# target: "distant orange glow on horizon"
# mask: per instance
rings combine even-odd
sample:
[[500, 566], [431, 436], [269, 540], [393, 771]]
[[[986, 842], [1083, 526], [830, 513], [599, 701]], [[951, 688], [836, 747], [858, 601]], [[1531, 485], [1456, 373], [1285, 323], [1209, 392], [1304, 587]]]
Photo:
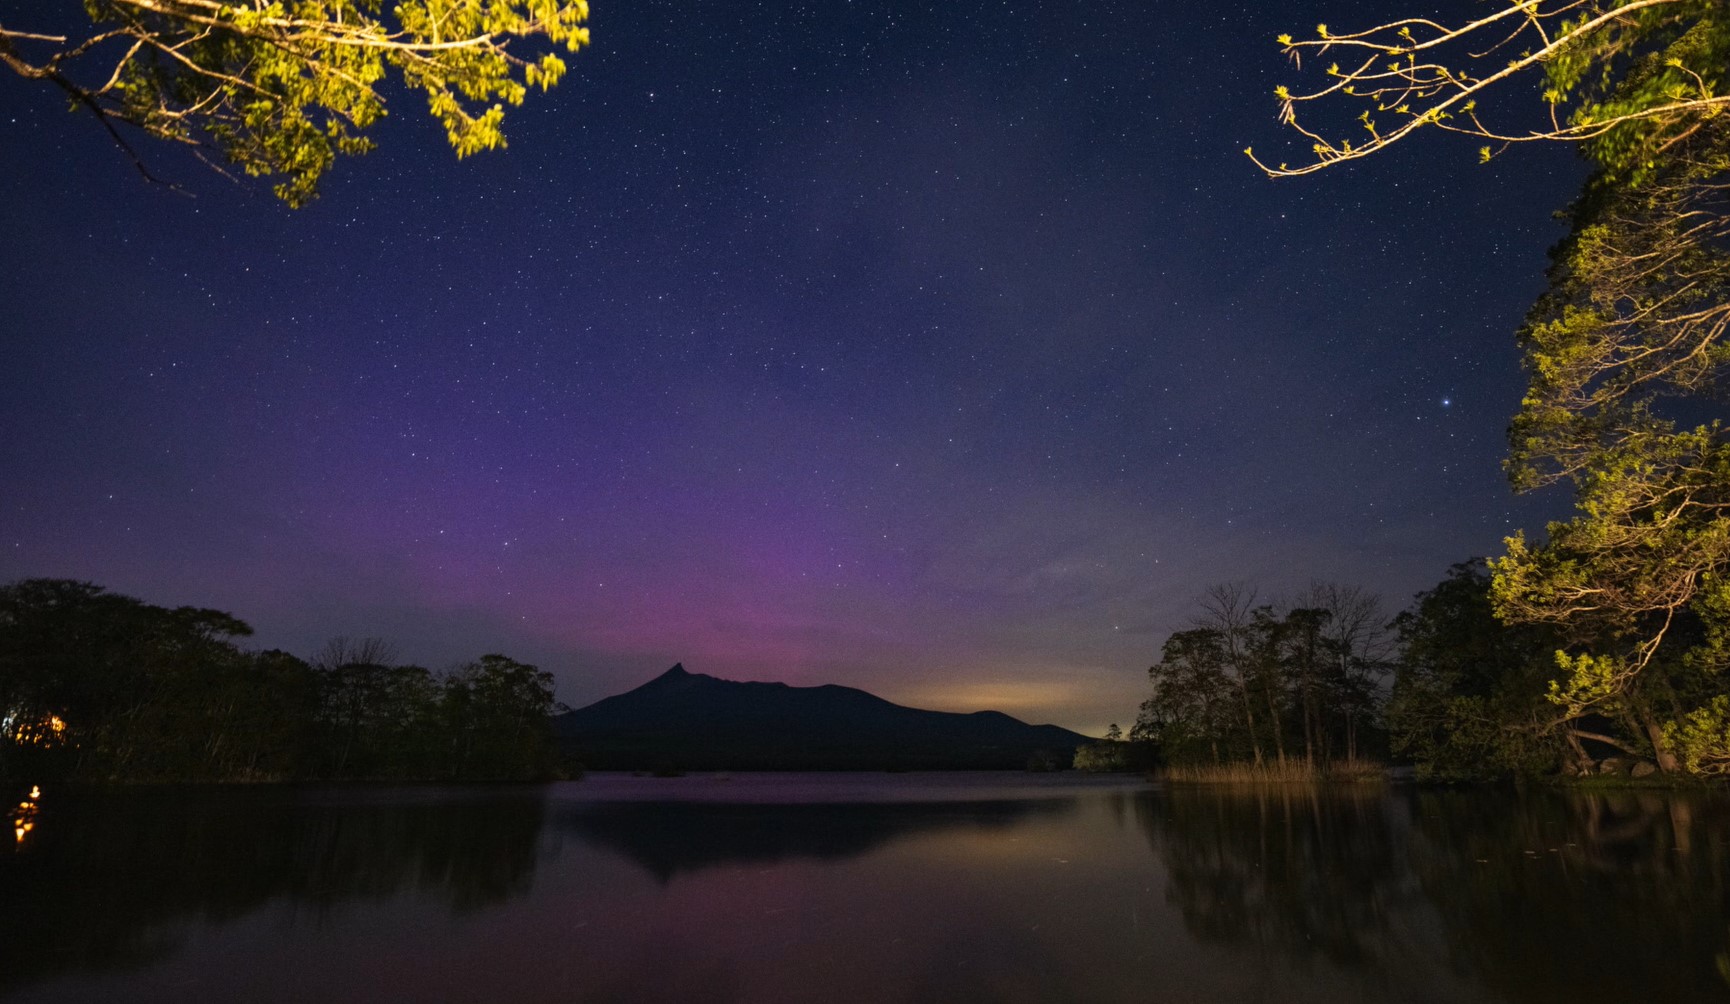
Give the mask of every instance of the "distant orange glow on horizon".
[[999, 679], [924, 683], [899, 692], [891, 699], [916, 707], [953, 712], [1000, 711], [1018, 717], [1034, 716], [1031, 723], [1038, 724], [1051, 720], [1080, 697], [1072, 684], [1053, 680], [1024, 681]]

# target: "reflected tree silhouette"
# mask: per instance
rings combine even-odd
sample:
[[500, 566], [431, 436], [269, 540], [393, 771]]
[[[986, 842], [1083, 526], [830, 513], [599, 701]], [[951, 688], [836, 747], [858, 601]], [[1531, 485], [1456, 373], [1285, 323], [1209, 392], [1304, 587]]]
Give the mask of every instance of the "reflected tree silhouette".
[[175, 951], [177, 923], [232, 920], [277, 901], [307, 905], [314, 923], [347, 904], [413, 893], [440, 896], [455, 913], [480, 910], [528, 892], [538, 860], [545, 794], [536, 788], [491, 789], [453, 796], [447, 789], [436, 799], [417, 789], [338, 792], [163, 787], [101, 793], [49, 792], [29, 843], [0, 861], [0, 903], [29, 906], [0, 910], [0, 993], [63, 972], [137, 967]]
[[1410, 859], [1422, 886], [1442, 918], [1455, 965], [1498, 992], [1519, 1001], [1633, 1000], [1723, 1000], [1727, 990], [1726, 924], [1730, 911], [1730, 802], [1704, 793], [1629, 790], [1609, 793], [1535, 792], [1495, 799], [1481, 793], [1429, 792], [1418, 795]]
[[1163, 797], [1137, 802], [1139, 819], [1168, 873], [1167, 901], [1179, 909], [1190, 932], [1202, 940], [1286, 953], [1298, 959], [1320, 956], [1339, 965], [1360, 967], [1396, 954], [1389, 914], [1410, 907], [1417, 891], [1403, 860], [1401, 844], [1407, 823], [1400, 806], [1384, 798], [1381, 790], [1327, 789], [1314, 786], [1288, 786], [1249, 790], [1173, 786]]
[[[1167, 872], [1166, 899], [1179, 909], [1189, 933], [1201, 940], [1305, 962], [1319, 958], [1351, 969], [1394, 975], [1411, 961], [1441, 952], [1454, 973], [1498, 999], [1520, 1002], [1599, 1000], [1722, 1000], [1730, 983], [1726, 925], [1730, 915], [1730, 799], [1697, 792], [1385, 791], [1292, 786], [1263, 790], [1176, 787], [1137, 804], [1138, 819]], [[1434, 933], [1440, 946], [1422, 943]]]

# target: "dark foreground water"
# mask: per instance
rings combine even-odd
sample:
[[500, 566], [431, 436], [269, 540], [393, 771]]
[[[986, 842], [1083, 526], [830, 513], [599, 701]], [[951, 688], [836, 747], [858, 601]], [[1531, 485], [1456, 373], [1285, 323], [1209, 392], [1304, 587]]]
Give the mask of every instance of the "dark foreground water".
[[1730, 999], [1730, 801], [1696, 796], [1478, 792], [1155, 789], [1138, 780], [1073, 776], [913, 774], [639, 778], [602, 776], [548, 788], [159, 789], [99, 795], [44, 791], [33, 831], [0, 858], [0, 998], [9, 1001], [809, 1001], [870, 1002], [1353, 1001], [1670, 1002]]

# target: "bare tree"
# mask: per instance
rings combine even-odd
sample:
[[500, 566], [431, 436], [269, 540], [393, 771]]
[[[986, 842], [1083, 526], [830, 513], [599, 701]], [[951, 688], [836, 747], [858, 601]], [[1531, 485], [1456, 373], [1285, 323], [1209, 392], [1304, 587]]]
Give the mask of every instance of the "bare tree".
[[375, 637], [355, 639], [344, 636], [331, 638], [310, 663], [314, 668], [323, 671], [332, 671], [348, 666], [386, 666], [394, 664], [398, 654], [395, 645], [383, 639]]
[[[1238, 692], [1255, 764], [1262, 765], [1264, 759], [1251, 690], [1251, 678], [1256, 675], [1253, 640], [1257, 591], [1253, 585], [1238, 581], [1214, 585], [1205, 591], [1199, 600], [1203, 612], [1192, 621], [1196, 627], [1216, 632], [1219, 636], [1228, 671]], [[1268, 696], [1270, 717], [1277, 735], [1279, 715], [1271, 692]], [[1283, 761], [1283, 747], [1279, 755]]]
[[1334, 664], [1335, 704], [1344, 721], [1347, 759], [1357, 759], [1359, 730], [1374, 711], [1380, 681], [1388, 673], [1396, 642], [1379, 596], [1357, 586], [1318, 581], [1310, 584], [1298, 605], [1326, 611], [1327, 615], [1321, 631]]

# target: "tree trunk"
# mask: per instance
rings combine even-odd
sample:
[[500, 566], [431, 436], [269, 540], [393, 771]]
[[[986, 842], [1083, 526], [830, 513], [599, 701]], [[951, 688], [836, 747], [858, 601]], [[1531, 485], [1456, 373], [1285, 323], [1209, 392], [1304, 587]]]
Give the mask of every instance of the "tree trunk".
[[1270, 719], [1272, 724], [1277, 758], [1279, 762], [1283, 764], [1286, 758], [1283, 742], [1283, 726], [1281, 722], [1275, 696], [1274, 690], [1270, 687], [1267, 692], [1267, 696], [1270, 712]]
[[1305, 758], [1312, 765], [1315, 761], [1314, 712], [1313, 705], [1313, 696], [1306, 680], [1303, 690], [1303, 718]]
[[1563, 732], [1565, 740], [1574, 757], [1575, 774], [1583, 776], [1589, 773], [1594, 762], [1584, 749], [1579, 737], [1574, 730], [1564, 727]]
[[1263, 755], [1256, 729], [1252, 702], [1249, 693], [1247, 682], [1240, 675], [1239, 681], [1246, 719], [1246, 726], [1252, 749], [1254, 763], [1259, 767], [1263, 762]]
[[1652, 746], [1655, 761], [1659, 770], [1667, 774], [1681, 774], [1683, 770], [1680, 762], [1671, 749], [1663, 734], [1662, 727], [1645, 707], [1640, 707], [1636, 713], [1639, 718], [1640, 724]]

